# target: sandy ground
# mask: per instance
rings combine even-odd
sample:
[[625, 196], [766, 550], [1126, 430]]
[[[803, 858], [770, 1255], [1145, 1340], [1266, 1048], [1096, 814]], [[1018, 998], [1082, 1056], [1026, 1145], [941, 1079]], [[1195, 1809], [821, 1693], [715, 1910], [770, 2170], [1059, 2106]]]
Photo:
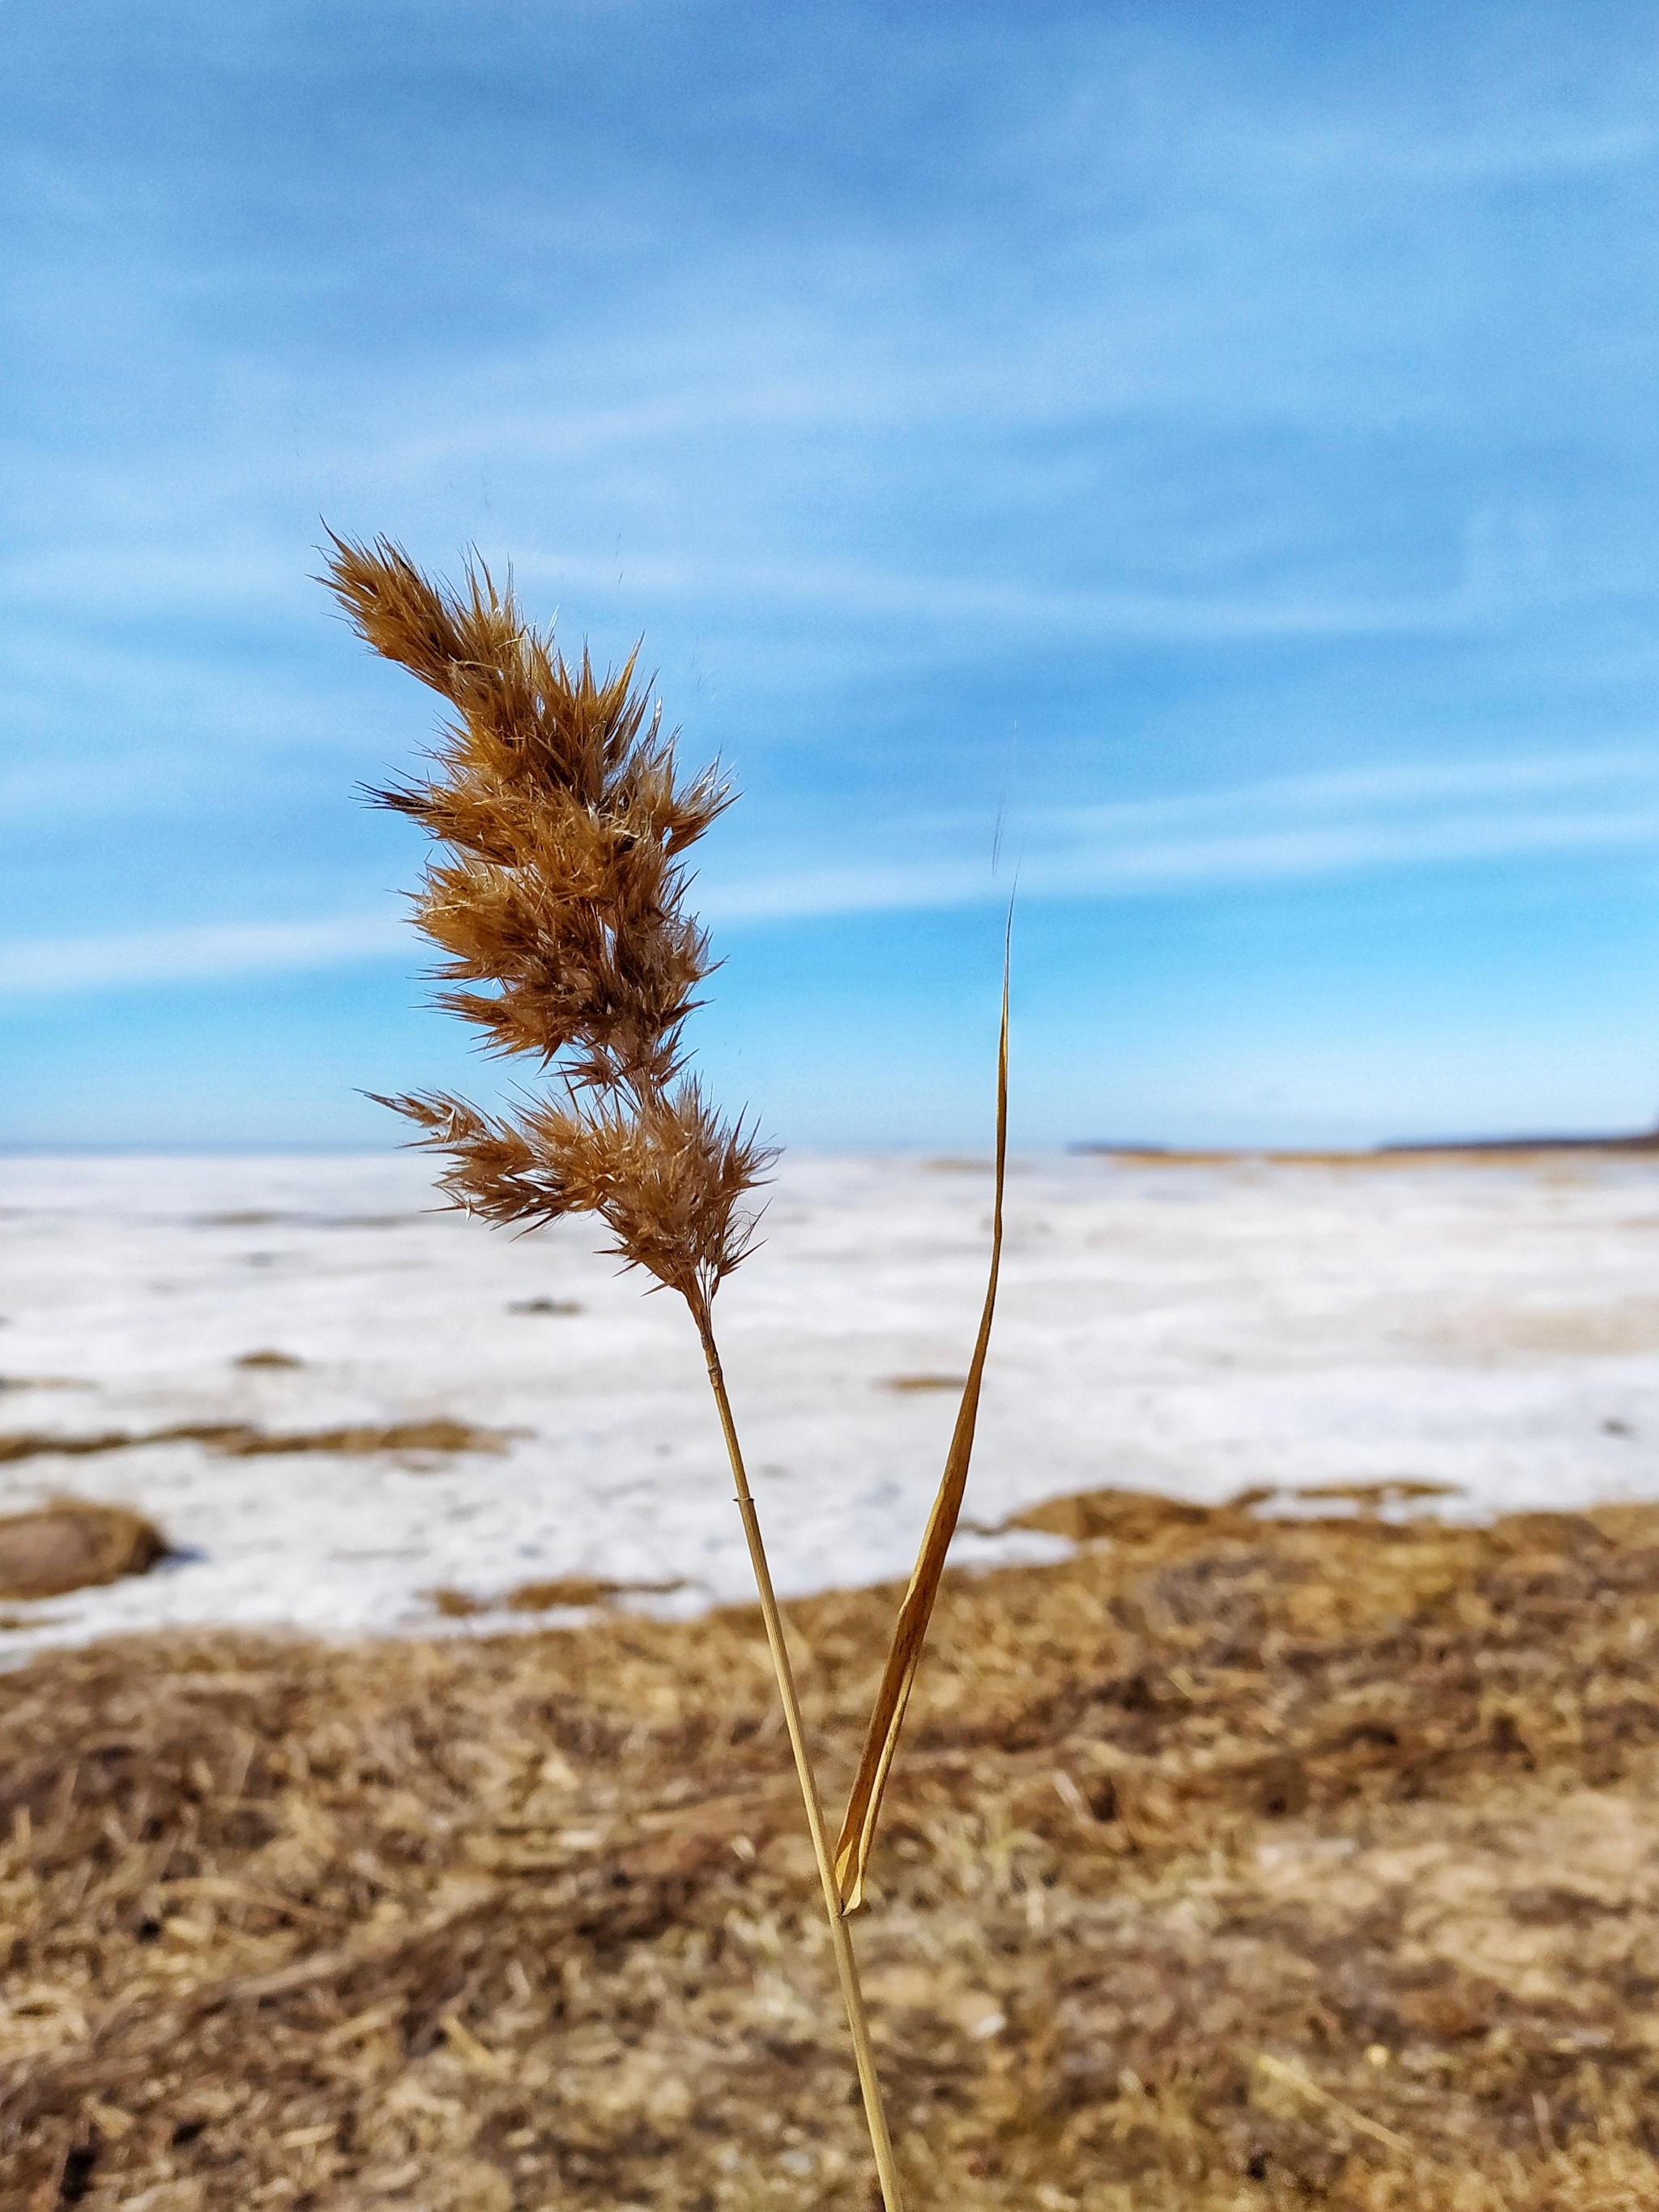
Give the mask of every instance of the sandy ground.
[[[1257, 1517], [1112, 1492], [1069, 1501], [1080, 1547], [1060, 1564], [946, 1577], [884, 1808], [867, 1903], [853, 1924], [910, 2212], [1650, 2212], [1659, 2191], [1659, 1506], [1507, 1516], [1486, 1526]], [[37, 2212], [871, 2212], [877, 2203], [813, 1868], [755, 1608], [495, 1638], [336, 1642], [228, 1631], [161, 1633], [40, 1655], [0, 1698], [0, 2204]], [[894, 1587], [797, 1600], [788, 1608], [810, 1736], [828, 1802], [839, 1814], [895, 1614]]]
[[[4, 1654], [162, 1624], [295, 1625], [322, 1632], [431, 1631], [441, 1588], [491, 1601], [522, 1583], [576, 1575], [682, 1587], [654, 1604], [685, 1613], [744, 1594], [748, 1570], [696, 1345], [684, 1312], [594, 1254], [586, 1222], [515, 1239], [433, 1211], [425, 1162], [388, 1157], [0, 1160], [0, 1437], [36, 1439], [0, 1463], [0, 1503], [11, 1510], [64, 1493], [130, 1504], [155, 1517], [180, 1556], [141, 1580], [7, 1610]], [[1407, 1479], [1453, 1486], [1440, 1509], [1465, 1516], [1659, 1496], [1659, 1164], [1577, 1154], [1504, 1162], [1146, 1164], [1094, 1158], [1023, 1159], [1011, 1179], [1008, 1255], [967, 1514], [983, 1528], [1036, 1499], [1106, 1483], [1216, 1503], [1240, 1491]], [[721, 1294], [720, 1333], [781, 1588], [794, 1594], [890, 1577], [908, 1566], [955, 1411], [950, 1389], [892, 1386], [961, 1375], [983, 1285], [990, 1179], [985, 1164], [884, 1158], [788, 1160], [772, 1194], [764, 1247]], [[471, 1449], [302, 1448], [317, 1431], [440, 1419], [491, 1432]], [[198, 1438], [125, 1443], [174, 1427], [227, 1424], [295, 1446], [237, 1457]], [[963, 1532], [957, 1557], [968, 1563], [1055, 1556], [1054, 1540]], [[38, 1447], [58, 1438], [118, 1440], [76, 1455]], [[504, 1618], [489, 1609], [450, 1631], [471, 1634]], [[260, 1351], [300, 1364], [239, 1368]]]

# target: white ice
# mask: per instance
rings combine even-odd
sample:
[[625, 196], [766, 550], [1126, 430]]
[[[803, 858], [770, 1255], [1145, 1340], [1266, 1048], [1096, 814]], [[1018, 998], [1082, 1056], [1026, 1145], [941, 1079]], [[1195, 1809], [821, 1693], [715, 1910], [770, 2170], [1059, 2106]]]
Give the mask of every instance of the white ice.
[[[0, 1507], [11, 1511], [62, 1493], [133, 1504], [156, 1520], [180, 1556], [143, 1578], [7, 1610], [0, 1653], [167, 1623], [240, 1623], [353, 1634], [441, 1627], [428, 1593], [447, 1586], [493, 1600], [520, 1583], [580, 1573], [641, 1583], [683, 1578], [680, 1607], [744, 1596], [749, 1571], [697, 1345], [683, 1308], [596, 1253], [586, 1220], [518, 1238], [434, 1211], [422, 1160], [397, 1157], [0, 1159], [0, 1430], [81, 1436], [223, 1420], [284, 1431], [447, 1416], [514, 1433], [502, 1455], [226, 1457], [184, 1442], [0, 1463]], [[1456, 1486], [1442, 1509], [1468, 1514], [1659, 1495], [1659, 1162], [1566, 1154], [1527, 1161], [1164, 1164], [1088, 1157], [1022, 1159], [1010, 1178], [1007, 1255], [966, 1514], [983, 1526], [1045, 1496], [1109, 1484], [1217, 1501], [1241, 1490], [1407, 1478]], [[884, 1157], [787, 1161], [772, 1191], [763, 1247], [722, 1291], [716, 1311], [730, 1379], [781, 1589], [796, 1593], [908, 1570], [956, 1413], [950, 1391], [894, 1391], [891, 1377], [962, 1375], [982, 1296], [991, 1182], [986, 1164]], [[1049, 1555], [1050, 1540], [963, 1533], [965, 1561]], [[240, 1370], [237, 1357], [266, 1348], [301, 1359], [296, 1370]], [[537, 1298], [578, 1304], [576, 1315], [513, 1310]]]

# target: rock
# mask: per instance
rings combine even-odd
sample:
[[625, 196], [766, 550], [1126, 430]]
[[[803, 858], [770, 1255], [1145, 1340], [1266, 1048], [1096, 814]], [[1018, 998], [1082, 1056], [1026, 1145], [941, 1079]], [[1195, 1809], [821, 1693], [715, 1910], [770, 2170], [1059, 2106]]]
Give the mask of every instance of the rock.
[[57, 1596], [83, 1587], [106, 1584], [126, 1575], [144, 1573], [168, 1548], [160, 1533], [143, 1516], [126, 1509], [75, 1500], [61, 1500], [28, 1512], [0, 1517], [0, 1598], [15, 1600]]

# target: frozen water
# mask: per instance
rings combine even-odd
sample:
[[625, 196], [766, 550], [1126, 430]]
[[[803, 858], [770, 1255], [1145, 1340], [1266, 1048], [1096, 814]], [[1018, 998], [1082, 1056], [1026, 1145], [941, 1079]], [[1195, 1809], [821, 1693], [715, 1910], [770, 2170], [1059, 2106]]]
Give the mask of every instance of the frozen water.
[[[596, 1253], [589, 1220], [515, 1238], [432, 1208], [427, 1163], [400, 1157], [0, 1159], [0, 1431], [86, 1436], [217, 1420], [284, 1431], [447, 1417], [512, 1433], [501, 1454], [224, 1456], [189, 1441], [0, 1463], [0, 1502], [9, 1510], [64, 1492], [136, 1505], [157, 1520], [183, 1559], [139, 1580], [9, 1610], [4, 1653], [157, 1623], [248, 1623], [350, 1633], [435, 1628], [434, 1588], [495, 1597], [520, 1583], [580, 1573], [646, 1583], [683, 1577], [682, 1607], [748, 1595], [747, 1562], [696, 1342], [683, 1308]], [[1106, 1484], [1218, 1500], [1244, 1488], [1409, 1479], [1456, 1486], [1445, 1509], [1470, 1514], [1659, 1494], [1659, 1162], [1579, 1154], [1323, 1165], [1242, 1159], [1176, 1165], [1088, 1157], [1022, 1159], [1012, 1172], [1004, 1279], [967, 1514], [983, 1527], [1044, 1496]], [[908, 1567], [955, 1415], [951, 1392], [889, 1388], [894, 1378], [961, 1375], [982, 1297], [991, 1182], [986, 1164], [872, 1156], [787, 1161], [772, 1193], [763, 1249], [722, 1292], [716, 1316], [779, 1586], [786, 1593], [900, 1574]], [[1047, 1539], [963, 1534], [963, 1560], [1044, 1555]], [[297, 1368], [244, 1369], [233, 1363], [256, 1349], [291, 1354]]]

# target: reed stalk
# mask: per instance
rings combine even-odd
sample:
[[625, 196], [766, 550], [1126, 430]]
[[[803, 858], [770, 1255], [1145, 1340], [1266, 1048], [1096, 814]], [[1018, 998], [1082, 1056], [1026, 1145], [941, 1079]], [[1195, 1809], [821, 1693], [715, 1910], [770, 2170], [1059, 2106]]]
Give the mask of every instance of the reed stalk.
[[839, 1981], [854, 2047], [859, 2081], [885, 2212], [902, 2212], [902, 2197], [871, 2039], [854, 1948], [845, 1913], [799, 1702], [787, 1640], [710, 1318], [706, 1313], [696, 1316], [736, 1487], [736, 1493], [818, 1871]]
[[847, 1914], [860, 1905], [879, 1809], [966, 1480], [996, 1291], [1006, 1146], [1008, 994], [1006, 958], [999, 1068], [996, 1184], [990, 1283], [943, 1480], [903, 1601], [838, 1844], [831, 1844], [811, 1760], [789, 1653], [712, 1326], [714, 1292], [752, 1249], [757, 1216], [744, 1203], [776, 1158], [742, 1121], [722, 1119], [684, 1072], [681, 1031], [713, 963], [705, 933], [684, 909], [684, 854], [732, 800], [715, 768], [682, 781], [672, 736], [634, 679], [635, 659], [601, 678], [586, 657], [570, 665], [479, 566], [458, 592], [428, 580], [395, 544], [334, 539], [325, 580], [364, 641], [434, 689], [453, 710], [432, 754], [435, 774], [370, 796], [427, 828], [437, 851], [414, 898], [416, 922], [444, 955], [439, 1003], [482, 1030], [489, 1050], [532, 1058], [550, 1087], [498, 1115], [441, 1092], [381, 1099], [416, 1127], [416, 1142], [447, 1156], [439, 1184], [455, 1205], [491, 1223], [535, 1226], [577, 1212], [596, 1214], [611, 1234], [612, 1252], [683, 1296], [697, 1328], [722, 1429], [817, 1869], [885, 2212], [902, 2208]]

